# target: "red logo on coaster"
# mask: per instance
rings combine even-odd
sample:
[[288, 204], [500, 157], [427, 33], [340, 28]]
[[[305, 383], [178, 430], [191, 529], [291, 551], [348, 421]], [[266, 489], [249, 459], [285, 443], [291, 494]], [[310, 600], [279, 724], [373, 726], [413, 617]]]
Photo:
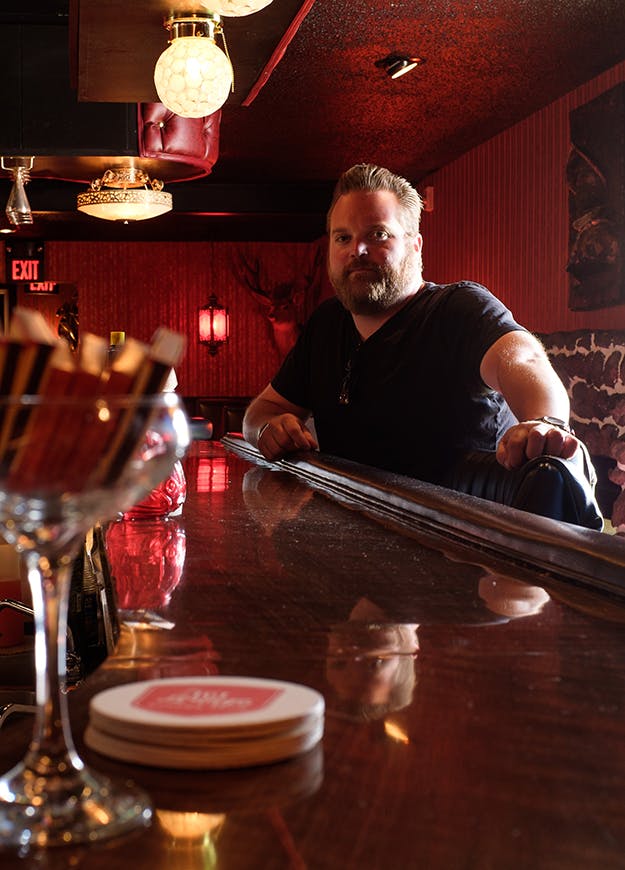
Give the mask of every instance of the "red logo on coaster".
[[149, 688], [132, 702], [132, 706], [146, 710], [183, 716], [242, 714], [253, 712], [264, 708], [283, 693], [284, 690], [250, 686], [222, 684], [208, 687], [205, 684], [183, 684], [156, 686]]

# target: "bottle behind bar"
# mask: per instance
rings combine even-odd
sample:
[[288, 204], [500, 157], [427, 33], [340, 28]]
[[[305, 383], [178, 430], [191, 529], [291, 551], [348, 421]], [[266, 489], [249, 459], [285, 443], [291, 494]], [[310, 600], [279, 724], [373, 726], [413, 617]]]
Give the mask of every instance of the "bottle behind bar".
[[111, 364], [115, 358], [120, 352], [125, 342], [125, 332], [121, 331], [110, 331], [110, 341], [108, 355], [108, 363]]

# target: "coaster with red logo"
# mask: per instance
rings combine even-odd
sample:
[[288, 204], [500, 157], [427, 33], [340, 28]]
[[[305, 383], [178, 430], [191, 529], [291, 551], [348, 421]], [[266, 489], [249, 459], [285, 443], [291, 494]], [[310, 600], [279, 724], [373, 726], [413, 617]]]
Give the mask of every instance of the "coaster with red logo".
[[86, 742], [93, 749], [120, 759], [155, 766], [183, 768], [229, 767], [267, 763], [308, 750], [321, 739], [323, 732], [324, 700], [319, 693], [305, 686], [287, 682], [249, 678], [219, 676], [162, 679], [124, 685], [100, 693], [91, 700], [89, 725], [85, 735]]
[[185, 717], [208, 716], [215, 717], [248, 714], [265, 709], [285, 692], [284, 688], [271, 687], [228, 681], [208, 686], [203, 683], [196, 683], [165, 685], [161, 682], [149, 687], [131, 702], [134, 708]]

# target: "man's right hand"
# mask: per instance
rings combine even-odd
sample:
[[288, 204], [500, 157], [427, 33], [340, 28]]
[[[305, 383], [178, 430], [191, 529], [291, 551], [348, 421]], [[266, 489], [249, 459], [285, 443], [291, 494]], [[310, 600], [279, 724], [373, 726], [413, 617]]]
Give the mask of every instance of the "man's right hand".
[[291, 453], [303, 450], [313, 450], [318, 449], [318, 445], [312, 434], [305, 426], [302, 420], [290, 412], [274, 416], [260, 428], [257, 440], [257, 447], [266, 459], [273, 461]]
[[243, 436], [251, 443], [256, 445], [265, 458], [273, 461], [296, 451], [318, 449], [318, 445], [311, 431], [307, 429], [305, 424], [311, 413], [306, 409], [290, 402], [281, 396], [270, 384], [250, 403], [243, 420]]

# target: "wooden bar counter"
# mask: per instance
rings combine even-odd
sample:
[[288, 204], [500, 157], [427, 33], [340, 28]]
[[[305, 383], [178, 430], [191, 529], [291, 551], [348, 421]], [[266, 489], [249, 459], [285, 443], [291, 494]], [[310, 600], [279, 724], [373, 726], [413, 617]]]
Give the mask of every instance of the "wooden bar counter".
[[[135, 520], [130, 535], [110, 527], [122, 625], [117, 650], [70, 695], [73, 735], [85, 762], [115, 778], [131, 779], [151, 793], [156, 811], [151, 828], [125, 841], [18, 856], [0, 854], [0, 868], [132, 868], [136, 870], [288, 870], [538, 870], [625, 868], [625, 598], [625, 544], [604, 534], [559, 525], [508, 509], [482, 508], [472, 515], [472, 500], [417, 483], [407, 497], [374, 473], [371, 485], [356, 480], [349, 463], [316, 479], [312, 462], [268, 466], [231, 438], [226, 444], [196, 442], [185, 462], [189, 494], [181, 516], [165, 521]], [[316, 749], [290, 760], [256, 768], [219, 771], [167, 770], [117, 762], [88, 749], [83, 742], [90, 696], [118, 683], [162, 677], [212, 674], [257, 676], [293, 681], [318, 689], [326, 699], [325, 735]], [[33, 725], [29, 716], [11, 716], [0, 730], [0, 764], [7, 769], [22, 755]], [[138, 610], [151, 614], [152, 624], [142, 624]]]

